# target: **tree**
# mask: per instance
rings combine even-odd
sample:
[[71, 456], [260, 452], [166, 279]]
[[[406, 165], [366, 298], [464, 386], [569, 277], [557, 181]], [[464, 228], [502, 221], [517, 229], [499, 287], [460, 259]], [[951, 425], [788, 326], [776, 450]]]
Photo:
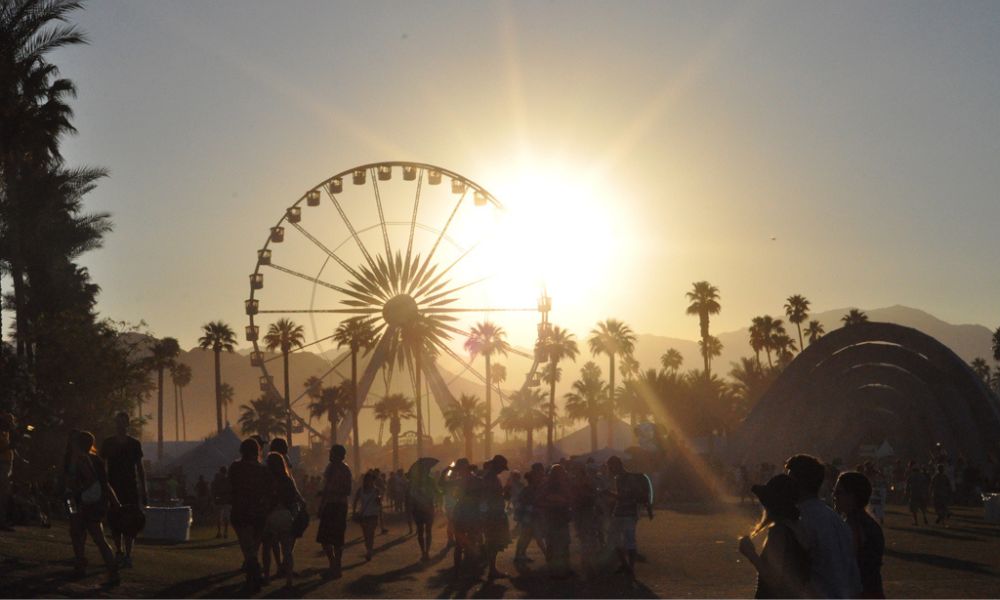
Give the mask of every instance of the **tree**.
[[229, 426], [230, 421], [228, 415], [228, 406], [233, 403], [235, 396], [235, 390], [230, 384], [223, 382], [220, 386], [220, 401], [223, 407], [224, 413], [224, 422], [226, 426]]
[[249, 405], [241, 405], [241, 413], [238, 422], [244, 435], [259, 435], [264, 441], [272, 438], [281, 436], [285, 430], [285, 409], [281, 400], [273, 390], [261, 394], [258, 399], [251, 401]]
[[[489, 321], [483, 321], [473, 326], [467, 339], [464, 344], [465, 349], [473, 360], [480, 355], [484, 356], [485, 364], [485, 373], [489, 374], [491, 370], [491, 359], [493, 355], [497, 354], [506, 356], [511, 347], [506, 340], [506, 332], [500, 327]], [[491, 393], [492, 384], [487, 379], [485, 401], [486, 418], [484, 447], [486, 457], [492, 456], [492, 416]]]
[[[630, 355], [634, 350], [636, 337], [630, 327], [621, 321], [614, 319], [608, 319], [598, 323], [596, 328], [591, 331], [587, 342], [592, 355], [605, 354], [609, 359], [609, 379], [608, 388], [609, 400], [612, 406], [614, 402], [616, 356]], [[608, 445], [613, 447], [613, 440], [614, 424], [613, 413], [609, 413], [607, 425]], [[633, 422], [635, 417], [631, 416]]]
[[597, 424], [602, 417], [610, 419], [613, 411], [613, 406], [608, 396], [608, 388], [601, 379], [601, 370], [594, 362], [588, 361], [581, 370], [581, 377], [572, 384], [572, 391], [563, 396], [566, 401], [565, 408], [567, 416], [574, 421], [585, 421], [590, 425], [591, 439], [591, 451], [597, 451]]
[[[699, 316], [700, 336], [703, 341], [709, 337], [710, 316], [721, 313], [721, 308], [719, 290], [707, 281], [701, 281], [692, 283], [692, 291], [685, 293], [690, 303], [686, 310], [687, 315], [695, 315]], [[710, 373], [710, 358], [703, 350], [704, 370], [707, 378]]]
[[[175, 399], [175, 439], [182, 439], [186, 442], [186, 418], [184, 413], [183, 390], [191, 382], [192, 376], [191, 368], [187, 365], [183, 363], [176, 363], [171, 369], [171, 379], [174, 387]], [[176, 423], [178, 414], [180, 415], [180, 431]]]
[[558, 326], [553, 325], [544, 330], [537, 343], [548, 362], [542, 376], [549, 385], [549, 395], [546, 448], [549, 462], [554, 462], [555, 458], [554, 437], [554, 430], [556, 418], [555, 398], [556, 394], [556, 386], [561, 376], [561, 371], [557, 365], [564, 359], [575, 361], [579, 353], [578, 346], [574, 335], [567, 330]]
[[644, 373], [640, 372], [635, 376], [624, 381], [615, 393], [615, 408], [618, 413], [630, 415], [633, 420], [632, 427], [640, 420], [644, 421], [651, 413], [649, 388], [650, 376], [654, 382], [659, 375], [655, 369], [649, 369]]
[[292, 446], [292, 421], [290, 397], [289, 355], [293, 348], [302, 348], [305, 340], [303, 327], [286, 318], [282, 318], [269, 326], [267, 333], [263, 339], [266, 348], [270, 351], [280, 350], [283, 359], [284, 395], [286, 426], [286, 437], [288, 444]]
[[777, 356], [779, 363], [782, 367], [787, 366], [794, 357], [794, 353], [797, 349], [794, 341], [782, 328], [780, 332], [773, 334], [769, 342], [770, 347], [774, 350]]
[[346, 386], [323, 387], [320, 392], [319, 397], [309, 404], [309, 412], [311, 417], [319, 418], [327, 417], [331, 428], [331, 444], [337, 444], [337, 426], [344, 418], [352, 413], [353, 394], [351, 393], [349, 381]]
[[669, 348], [660, 358], [661, 367], [666, 371], [676, 373], [683, 364], [683, 355], [677, 350], [673, 348]]
[[810, 302], [804, 296], [796, 294], [788, 297], [784, 306], [786, 316], [790, 322], [796, 325], [798, 331], [799, 343], [799, 348], [804, 348], [801, 325], [801, 323], [805, 322], [809, 315]]
[[841, 318], [844, 327], [854, 326], [867, 323], [869, 319], [866, 313], [858, 309], [853, 308]]
[[175, 338], [166, 337], [154, 342], [148, 364], [150, 369], [156, 372], [157, 376], [157, 458], [158, 462], [162, 462], [163, 456], [163, 401], [164, 371], [172, 368], [180, 351], [179, 344]]
[[399, 446], [398, 442], [402, 421], [415, 418], [413, 401], [400, 394], [390, 394], [374, 405], [375, 419], [381, 422], [389, 421], [392, 447], [393, 463], [393, 472], [399, 468]]
[[805, 332], [810, 346], [825, 334], [825, 329], [821, 323], [815, 319], [809, 322]]
[[732, 367], [729, 374], [733, 382], [730, 387], [747, 412], [751, 410], [767, 390], [776, 377], [776, 371], [762, 369], [758, 362], [749, 358], [741, 358], [739, 364], [731, 363]]
[[548, 423], [548, 417], [543, 407], [545, 403], [545, 394], [534, 388], [524, 388], [514, 392], [510, 395], [508, 405], [501, 409], [498, 420], [501, 427], [507, 431], [526, 432], [527, 455], [530, 459], [533, 455], [533, 434], [535, 430], [545, 427]]
[[476, 430], [485, 427], [485, 405], [475, 395], [462, 394], [457, 402], [445, 408], [444, 413], [445, 427], [454, 435], [461, 435], [465, 445], [465, 457], [474, 463], [474, 443]]
[[772, 353], [775, 349], [775, 341], [783, 340], [782, 336], [787, 337], [785, 328], [781, 319], [775, 319], [769, 315], [765, 315], [753, 318], [753, 323], [751, 327], [751, 345], [757, 353], [761, 347], [765, 350], [768, 360], [770, 368], [773, 368]]
[[976, 357], [970, 364], [972, 371], [983, 381], [984, 385], [989, 386], [991, 377], [991, 369], [986, 360], [980, 357]]
[[221, 375], [221, 355], [222, 351], [233, 353], [236, 342], [235, 334], [229, 325], [221, 321], [212, 321], [202, 326], [202, 335], [198, 341], [200, 349], [211, 349], [214, 354], [215, 398], [216, 404], [217, 432], [221, 432], [223, 428], [223, 415], [221, 391], [222, 380]]
[[702, 355], [708, 359], [708, 366], [710, 367], [714, 357], [720, 356], [723, 349], [723, 345], [717, 337], [709, 335], [708, 337], [701, 340], [699, 340], [699, 348]]
[[1000, 363], [1000, 328], [999, 326], [992, 336], [992, 346], [993, 356], [994, 360]]
[[339, 324], [333, 335], [333, 339], [339, 347], [348, 347], [351, 358], [351, 385], [350, 389], [351, 399], [351, 422], [354, 452], [353, 463], [355, 473], [360, 473], [360, 440], [358, 418], [361, 399], [357, 397], [358, 384], [357, 365], [358, 353], [362, 350], [366, 351], [372, 347], [375, 335], [370, 321], [357, 316]]
[[[765, 317], [761, 316], [753, 317], [749, 331], [749, 343], [755, 354], [755, 358], [759, 367], [761, 367], [760, 354], [762, 350], [768, 350], [768, 341], [769, 335], [765, 330], [767, 326], [764, 321]], [[770, 356], [768, 356], [770, 365]]]

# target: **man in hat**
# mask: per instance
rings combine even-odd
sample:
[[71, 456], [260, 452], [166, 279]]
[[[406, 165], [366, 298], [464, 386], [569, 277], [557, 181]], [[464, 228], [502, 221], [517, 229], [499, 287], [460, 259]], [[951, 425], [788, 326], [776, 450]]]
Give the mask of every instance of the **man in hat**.
[[480, 501], [480, 508], [484, 538], [484, 547], [489, 564], [488, 580], [492, 580], [507, 577], [505, 573], [498, 570], [496, 563], [498, 554], [511, 542], [509, 523], [506, 512], [502, 486], [499, 480], [499, 475], [508, 469], [508, 461], [503, 455], [497, 455], [486, 464], [482, 476], [482, 493]]
[[108, 482], [121, 504], [114, 518], [109, 519], [113, 542], [116, 548], [119, 566], [128, 568], [132, 567], [132, 554], [135, 538], [138, 533], [136, 525], [143, 521], [141, 508], [148, 504], [148, 500], [141, 444], [139, 440], [129, 435], [130, 418], [127, 412], [118, 412], [115, 418], [116, 434], [105, 440], [101, 447], [100, 456], [107, 462]]

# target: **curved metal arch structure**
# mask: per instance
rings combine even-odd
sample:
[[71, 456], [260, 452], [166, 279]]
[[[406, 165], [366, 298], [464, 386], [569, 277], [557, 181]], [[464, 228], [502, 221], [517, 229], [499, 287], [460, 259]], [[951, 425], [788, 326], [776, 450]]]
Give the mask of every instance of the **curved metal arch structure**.
[[1000, 448], [1000, 413], [989, 391], [965, 362], [937, 340], [917, 330], [895, 324], [871, 322], [832, 331], [799, 354], [783, 372], [730, 439], [728, 454], [733, 461], [782, 463], [789, 455], [806, 451], [827, 460], [856, 458], [860, 445], [888, 441], [901, 457], [923, 459], [938, 442], [952, 454], [983, 462]]

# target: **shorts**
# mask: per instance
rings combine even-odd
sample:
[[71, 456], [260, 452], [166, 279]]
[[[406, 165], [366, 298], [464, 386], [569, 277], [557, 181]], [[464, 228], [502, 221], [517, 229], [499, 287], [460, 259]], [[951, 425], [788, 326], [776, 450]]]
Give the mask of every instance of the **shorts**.
[[614, 543], [615, 547], [619, 549], [630, 550], [637, 550], [636, 531], [638, 517], [631, 516], [625, 517], [613, 516], [610, 521], [609, 534], [609, 541]]
[[276, 508], [269, 513], [265, 523], [265, 534], [279, 539], [293, 535], [292, 534], [293, 514], [286, 508]]

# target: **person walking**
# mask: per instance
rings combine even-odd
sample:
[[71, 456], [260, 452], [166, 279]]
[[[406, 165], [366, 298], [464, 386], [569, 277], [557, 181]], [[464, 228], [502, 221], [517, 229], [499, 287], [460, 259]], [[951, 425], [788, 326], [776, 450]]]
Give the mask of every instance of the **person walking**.
[[453, 462], [446, 471], [445, 493], [453, 498], [454, 504], [451, 515], [451, 521], [455, 542], [453, 557], [455, 573], [459, 573], [466, 561], [473, 557], [479, 545], [479, 480], [472, 475], [469, 461], [463, 457]]
[[536, 503], [543, 511], [545, 524], [544, 531], [546, 556], [549, 573], [553, 578], [562, 579], [571, 576], [569, 551], [570, 541], [569, 524], [574, 503], [573, 492], [566, 470], [558, 463], [551, 467], [546, 483], [540, 488]]
[[844, 520], [818, 497], [827, 469], [813, 456], [801, 454], [790, 457], [785, 465], [787, 474], [794, 480], [798, 493], [797, 507], [800, 515], [804, 546], [810, 558], [810, 586], [821, 598], [853, 598], [858, 596], [862, 588], [856, 560], [851, 532]]
[[526, 485], [521, 491], [515, 506], [514, 517], [518, 525], [518, 535], [515, 548], [514, 564], [519, 565], [531, 560], [526, 553], [532, 539], [542, 552], [543, 556], [547, 556], [545, 541], [545, 518], [544, 511], [540, 503], [544, 480], [543, 472], [529, 470], [523, 477]]
[[499, 480], [499, 475], [508, 469], [507, 459], [501, 455], [495, 455], [485, 466], [481, 479], [482, 483], [480, 509], [482, 525], [484, 548], [489, 567], [488, 579], [492, 580], [509, 577], [497, 568], [497, 556], [510, 542], [510, 528], [506, 512], [502, 486]]
[[906, 497], [908, 501], [909, 509], [913, 517], [913, 522], [914, 526], [919, 525], [918, 520], [918, 512], [922, 513], [924, 524], [928, 525], [927, 512], [928, 497], [930, 494], [930, 481], [923, 469], [911, 461], [910, 466], [910, 473], [906, 482]]
[[934, 509], [936, 514], [935, 524], [939, 524], [949, 519], [951, 515], [949, 507], [951, 503], [953, 495], [953, 489], [952, 482], [945, 470], [945, 464], [938, 464], [935, 475], [931, 480], [930, 488], [932, 492]]
[[352, 520], [359, 522], [365, 547], [365, 562], [372, 560], [375, 534], [382, 508], [382, 496], [375, 484], [378, 475], [369, 470], [364, 476], [361, 484], [354, 497], [352, 508]]
[[294, 543], [293, 524], [299, 511], [305, 510], [305, 503], [293, 479], [289, 473], [286, 461], [280, 453], [271, 452], [266, 459], [266, 467], [275, 483], [274, 491], [271, 501], [271, 508], [265, 523], [263, 562], [263, 569], [265, 582], [269, 577], [270, 558], [269, 549], [277, 556], [279, 548], [281, 561], [278, 565], [278, 575], [284, 574], [286, 581], [286, 589], [294, 586]]
[[231, 521], [242, 551], [247, 585], [251, 593], [259, 592], [263, 583], [261, 569], [258, 557], [265, 525], [275, 487], [274, 478], [265, 466], [260, 463], [261, 446], [255, 439], [249, 438], [242, 442], [240, 448], [241, 458], [229, 467], [228, 473], [232, 495]]
[[431, 475], [426, 463], [418, 462], [409, 473], [409, 484], [406, 488], [406, 498], [405, 502], [416, 530], [418, 544], [420, 548], [422, 561], [428, 561], [432, 538], [436, 502], [441, 493], [435, 480]]
[[885, 543], [883, 531], [879, 524], [866, 510], [873, 492], [871, 481], [862, 473], [852, 471], [841, 473], [834, 487], [834, 508], [845, 517], [852, 534], [862, 589], [860, 598], [885, 598], [881, 573]]
[[330, 448], [329, 463], [324, 472], [319, 515], [320, 522], [317, 534], [317, 542], [321, 544], [329, 564], [328, 576], [335, 579], [342, 577], [342, 559], [348, 506], [353, 480], [350, 468], [345, 464], [346, 448], [338, 444]]
[[625, 470], [622, 460], [616, 456], [612, 456], [606, 462], [608, 473], [613, 477], [614, 490], [605, 493], [614, 500], [609, 528], [608, 543], [616, 548], [621, 565], [620, 569], [630, 578], [634, 579], [634, 570], [637, 554], [636, 530], [639, 517], [639, 505], [645, 505], [649, 519], [653, 520], [653, 511], [649, 499], [648, 481], [642, 473], [631, 473]]
[[144, 467], [142, 463], [143, 453], [140, 441], [129, 435], [130, 418], [127, 412], [118, 412], [115, 417], [115, 435], [106, 439], [102, 444], [99, 455], [106, 462], [109, 484], [114, 491], [119, 503], [119, 508], [111, 510], [108, 519], [116, 552], [116, 559], [121, 567], [131, 568], [133, 551], [135, 538], [139, 532], [134, 524], [145, 521], [141, 508], [148, 504], [147, 488]]
[[120, 584], [119, 568], [113, 552], [105, 536], [102, 523], [110, 507], [119, 507], [118, 500], [113, 489], [109, 484], [105, 463], [98, 455], [94, 446], [95, 438], [90, 432], [75, 430], [70, 433], [64, 463], [64, 472], [66, 488], [66, 504], [69, 515], [69, 529], [75, 560], [74, 574], [80, 578], [86, 574], [85, 544], [88, 533], [93, 540], [108, 569], [108, 585]]
[[[757, 571], [755, 598], [806, 598], [815, 597], [809, 583], [810, 576], [809, 557], [801, 540], [804, 536], [799, 519], [799, 510], [796, 504], [798, 497], [798, 489], [794, 480], [786, 474], [774, 475], [765, 485], [751, 485], [750, 492], [758, 498], [763, 508], [761, 519], [749, 536], [742, 536], [739, 541], [739, 550]], [[761, 552], [757, 553], [752, 538], [762, 532], [766, 533]]]
[[226, 467], [222, 466], [216, 474], [211, 483], [211, 492], [217, 527], [217, 533], [216, 538], [228, 539], [232, 498], [231, 489]]

